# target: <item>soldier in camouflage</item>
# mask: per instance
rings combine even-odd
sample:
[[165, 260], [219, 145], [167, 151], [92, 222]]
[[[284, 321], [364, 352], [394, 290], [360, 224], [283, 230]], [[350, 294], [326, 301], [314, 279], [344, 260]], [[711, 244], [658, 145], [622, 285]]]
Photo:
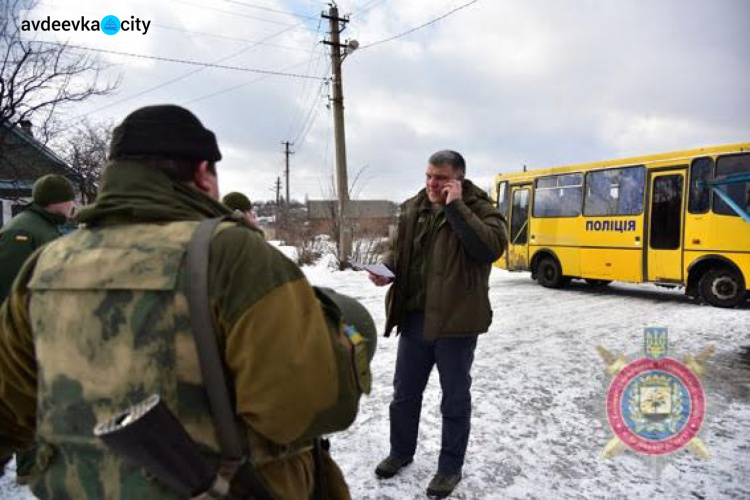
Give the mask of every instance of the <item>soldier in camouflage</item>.
[[[214, 135], [190, 112], [176, 106], [151, 106], [133, 112], [115, 129], [98, 201], [82, 210], [77, 218], [86, 227], [39, 250], [25, 264], [0, 315], [0, 461], [38, 439], [40, 445], [30, 489], [40, 498], [111, 499], [175, 498], [167, 486], [110, 452], [91, 433], [95, 424], [158, 392], [208, 458], [218, 465], [218, 444], [191, 330], [186, 295], [185, 248], [200, 220], [231, 213], [219, 202], [215, 164], [221, 157]], [[356, 344], [345, 333], [352, 322], [367, 339], [376, 336], [371, 319], [354, 300], [311, 287], [298, 267], [265, 242], [259, 232], [240, 219], [220, 224], [210, 243], [209, 292], [214, 325], [233, 396], [237, 420], [258, 473], [274, 498], [307, 499], [314, 493], [315, 462], [312, 452], [312, 438], [347, 428], [355, 418], [360, 394], [369, 391], [369, 362], [375, 342]], [[324, 453], [325, 475], [329, 498], [349, 498], [348, 489], [337, 465]]]

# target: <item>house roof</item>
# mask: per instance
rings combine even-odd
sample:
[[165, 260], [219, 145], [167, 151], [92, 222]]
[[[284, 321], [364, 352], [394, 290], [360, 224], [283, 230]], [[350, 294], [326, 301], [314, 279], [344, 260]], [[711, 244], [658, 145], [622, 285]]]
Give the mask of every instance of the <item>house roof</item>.
[[[358, 219], [385, 218], [395, 217], [398, 212], [398, 204], [387, 200], [350, 200], [348, 207], [348, 216]], [[311, 200], [307, 202], [308, 220], [320, 219], [328, 219], [338, 213], [338, 200]]]
[[18, 127], [10, 127], [6, 124], [0, 124], [0, 180], [9, 181], [16, 183], [20, 183], [24, 181], [33, 181], [43, 175], [53, 173], [60, 174], [75, 180], [76, 175], [62, 159], [51, 150]]

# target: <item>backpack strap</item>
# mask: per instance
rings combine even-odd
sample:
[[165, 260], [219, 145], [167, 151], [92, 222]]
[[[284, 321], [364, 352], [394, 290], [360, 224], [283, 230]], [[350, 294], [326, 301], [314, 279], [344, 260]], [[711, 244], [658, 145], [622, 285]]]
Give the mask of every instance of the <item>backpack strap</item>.
[[207, 393], [224, 467], [234, 465], [234, 479], [240, 481], [251, 490], [254, 498], [261, 500], [271, 500], [271, 496], [261, 482], [250, 462], [251, 457], [250, 452], [243, 452], [242, 441], [236, 425], [234, 409], [230, 397], [213, 324], [210, 306], [208, 288], [209, 250], [211, 238], [221, 222], [234, 220], [230, 215], [217, 218], [202, 220], [195, 231], [187, 247], [186, 265], [187, 275], [187, 295], [192, 331], [196, 344], [203, 380]]

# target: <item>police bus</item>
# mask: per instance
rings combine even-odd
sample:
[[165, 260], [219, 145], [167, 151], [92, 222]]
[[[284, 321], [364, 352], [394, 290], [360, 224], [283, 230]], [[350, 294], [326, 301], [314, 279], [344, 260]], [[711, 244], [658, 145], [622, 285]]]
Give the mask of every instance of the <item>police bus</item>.
[[498, 210], [509, 220], [509, 249], [495, 265], [511, 271], [530, 271], [533, 278], [545, 287], [560, 288], [577, 277], [594, 286], [605, 286], [614, 280], [638, 283], [649, 282], [669, 286], [684, 286], [687, 294], [719, 307], [734, 307], [745, 301], [750, 274], [750, 142], [732, 145], [705, 148], [526, 172], [496, 175], [493, 191]]

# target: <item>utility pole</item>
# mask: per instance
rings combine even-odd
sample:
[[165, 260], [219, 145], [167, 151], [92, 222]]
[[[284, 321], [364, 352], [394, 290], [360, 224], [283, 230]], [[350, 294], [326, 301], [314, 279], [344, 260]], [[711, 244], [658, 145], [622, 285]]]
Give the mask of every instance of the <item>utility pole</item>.
[[277, 215], [279, 214], [278, 213], [280, 202], [281, 180], [281, 177], [277, 177], [277, 180], [275, 184], [276, 200], [276, 205]]
[[[339, 233], [339, 257], [341, 268], [345, 267], [346, 259], [352, 254], [352, 239], [351, 228], [347, 222], [347, 213], [349, 202], [349, 194], [345, 137], [342, 73], [341, 66], [344, 58], [360, 45], [354, 40], [342, 45], [340, 39], [340, 34], [350, 19], [339, 17], [339, 12], [335, 3], [331, 3], [328, 13], [323, 13], [322, 17], [329, 20], [329, 40], [323, 42], [331, 47], [331, 56], [333, 84], [333, 94], [332, 98], [336, 152], [338, 203]], [[342, 47], [344, 51], [343, 56], [341, 51]]]
[[287, 141], [280, 143], [285, 146], [285, 169], [286, 191], [286, 207], [288, 212], [290, 201], [290, 156], [295, 153], [289, 148], [294, 144]]
[[281, 188], [282, 182], [280, 177], [277, 177], [277, 181], [275, 182], [273, 190], [275, 191], [276, 198], [275, 213], [275, 219], [274, 224], [276, 232], [277, 239], [281, 233], [281, 226], [282, 220], [280, 202], [280, 198]]

